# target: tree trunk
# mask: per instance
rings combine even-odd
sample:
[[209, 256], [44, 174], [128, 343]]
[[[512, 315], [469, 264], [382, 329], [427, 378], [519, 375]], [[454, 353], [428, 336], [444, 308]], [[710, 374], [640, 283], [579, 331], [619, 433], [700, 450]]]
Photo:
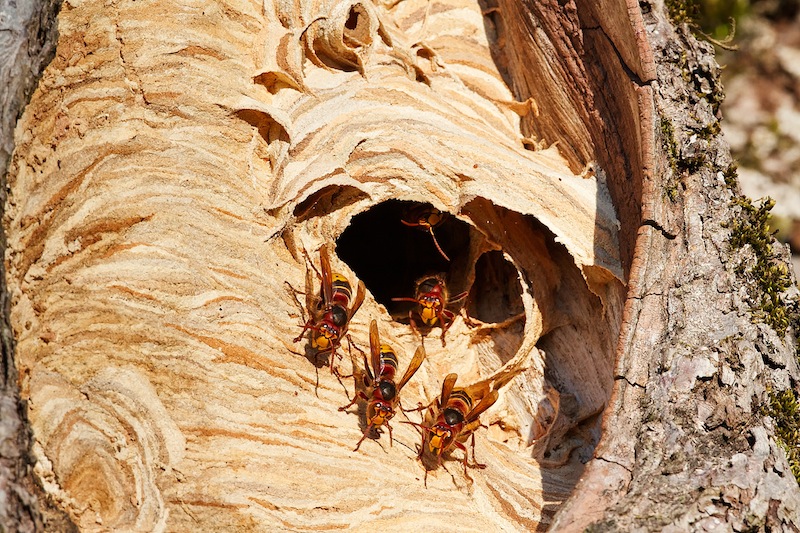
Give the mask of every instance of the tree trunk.
[[[68, 517], [42, 490], [33, 473], [35, 459], [31, 453], [31, 440], [25, 405], [20, 401], [17, 368], [14, 361], [14, 340], [9, 321], [9, 301], [5, 280], [4, 266], [0, 296], [3, 317], [0, 328], [0, 344], [3, 353], [0, 359], [0, 531], [35, 531], [47, 526], [49, 530], [69, 531], [71, 523]], [[14, 145], [14, 127], [45, 66], [52, 58], [56, 43], [55, 22], [59, 2], [46, 0], [16, 3], [0, 1], [0, 146], [0, 175], [5, 178]], [[3, 250], [6, 249], [6, 232], [0, 233]], [[6, 192], [4, 178], [2, 191], [4, 201]]]
[[[618, 347], [615, 386], [603, 423], [603, 436], [571, 499], [561, 508], [554, 530], [578, 530], [592, 525], [601, 530], [656, 530], [697, 531], [719, 527], [736, 531], [796, 531], [800, 520], [800, 492], [781, 448], [776, 446], [774, 421], [765, 414], [775, 391], [796, 388], [798, 373], [794, 335], [774, 316], [786, 310], [793, 328], [797, 327], [796, 281], [791, 273], [788, 249], [774, 241], [771, 256], [758, 257], [756, 244], [737, 249], [736, 238], [751, 213], [742, 208], [728, 145], [718, 136], [719, 105], [723, 97], [712, 46], [690, 37], [686, 24], [676, 30], [665, 20], [663, 6], [655, 3], [644, 8], [644, 23], [657, 65], [647, 129], [655, 135], [645, 156], [642, 221], [630, 274], [624, 322]], [[792, 283], [771, 316], [763, 313], [763, 285], [752, 276], [758, 260], [772, 266]]]
[[[791, 328], [751, 322], [758, 284], [747, 275], [756, 247], [729, 247], [737, 193], [727, 149], [716, 134], [721, 90], [710, 48], [669, 24], [661, 2], [369, 2], [354, 0], [210, 4], [66, 1], [58, 16], [58, 47], [17, 127], [5, 211], [7, 281], [17, 370], [5, 379], [18, 387], [31, 429], [35, 474], [24, 472], [28, 441], [18, 428], [1, 480], [15, 486], [35, 483], [80, 530], [277, 530], [342, 529], [471, 530], [696, 529], [723, 522], [731, 528], [790, 529], [797, 518], [800, 492], [764, 410], [770, 391], [790, 389], [798, 376]], [[419, 431], [420, 413], [397, 414], [391, 434], [372, 434], [353, 452], [366, 427], [364, 405], [340, 412], [360, 384], [371, 319], [397, 354], [401, 373], [421, 342], [428, 356], [400, 395], [406, 408], [436, 399], [445, 374], [458, 373], [458, 386], [484, 382], [499, 390], [499, 400], [481, 416], [474, 452], [487, 468], [462, 469], [460, 449], [446, 455], [441, 467], [418, 461]], [[317, 303], [325, 244], [335, 272], [366, 285], [366, 296], [336, 354], [316, 353], [307, 336], [293, 343]], [[408, 305], [391, 299], [413, 296], [415, 279], [441, 271], [452, 295], [467, 292], [448, 331], [411, 328]], [[451, 214], [430, 232], [401, 223], [423, 204]], [[31, 529], [42, 522], [27, 496], [8, 509], [34, 509], [19, 529]], [[17, 529], [17, 511], [0, 514], [6, 528]], [[343, 372], [356, 378], [337, 378], [328, 371], [328, 357]]]

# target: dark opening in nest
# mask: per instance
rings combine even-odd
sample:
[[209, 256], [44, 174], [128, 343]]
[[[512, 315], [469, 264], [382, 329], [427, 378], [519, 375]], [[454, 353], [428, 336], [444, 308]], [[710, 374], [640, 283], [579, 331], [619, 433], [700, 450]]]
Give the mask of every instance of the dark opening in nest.
[[[337, 241], [337, 255], [352, 268], [374, 296], [398, 322], [407, 323], [409, 311], [417, 305], [412, 302], [394, 302], [391, 298], [414, 297], [416, 281], [426, 276], [443, 275], [451, 298], [468, 291], [468, 297], [452, 303], [448, 308], [456, 313], [465, 305], [469, 315], [489, 324], [500, 323], [521, 315], [524, 311], [522, 300], [522, 287], [516, 267], [498, 250], [493, 250], [481, 231], [454, 216], [446, 215], [433, 228], [435, 240], [427, 227], [407, 225], [418, 221], [420, 212], [429, 213], [432, 208], [431, 204], [394, 200], [389, 200], [353, 217], [350, 224]], [[522, 319], [518, 334], [521, 338], [524, 323]]]
[[409, 214], [426, 205], [415, 202], [389, 200], [355, 216], [337, 241], [337, 255], [353, 269], [379, 303], [385, 306], [391, 315], [403, 319], [411, 305], [407, 302], [393, 302], [392, 297], [414, 297], [415, 282], [423, 276], [444, 273], [451, 295], [467, 290], [464, 271], [471, 266], [469, 262], [470, 244], [474, 231], [469, 225], [452, 216], [447, 216], [433, 229], [436, 240], [449, 261], [438, 250], [431, 234], [425, 227], [404, 225], [402, 220], [409, 221]]
[[468, 309], [469, 315], [474, 317], [486, 323], [500, 323], [524, 312], [524, 308], [521, 295], [522, 289], [516, 268], [504, 257], [501, 251], [493, 250], [480, 255], [475, 267], [475, 280], [470, 292]]

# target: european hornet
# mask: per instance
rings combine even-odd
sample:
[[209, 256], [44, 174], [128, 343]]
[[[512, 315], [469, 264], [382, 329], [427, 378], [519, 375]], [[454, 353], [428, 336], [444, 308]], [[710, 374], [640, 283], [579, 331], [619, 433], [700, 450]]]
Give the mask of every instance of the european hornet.
[[417, 303], [418, 307], [409, 311], [409, 318], [412, 328], [416, 330], [416, 326], [413, 316], [415, 312], [426, 326], [432, 327], [438, 324], [442, 329], [441, 337], [442, 345], [446, 345], [445, 336], [446, 332], [453, 323], [456, 315], [445, 307], [451, 304], [463, 300], [469, 292], [463, 292], [450, 299], [443, 275], [437, 274], [422, 277], [416, 283], [414, 297], [392, 298], [392, 301], [408, 301]]
[[366, 413], [367, 428], [353, 451], [357, 451], [364, 440], [372, 431], [385, 425], [389, 429], [390, 446], [392, 442], [392, 429], [389, 422], [395, 414], [395, 408], [400, 405], [399, 395], [401, 390], [419, 368], [425, 357], [425, 351], [423, 346], [418, 347], [407, 369], [399, 382], [395, 383], [394, 378], [398, 368], [397, 356], [389, 345], [380, 343], [376, 320], [372, 320], [370, 324], [370, 343], [371, 361], [369, 365], [364, 354], [364, 366], [366, 373], [364, 377], [364, 384], [367, 394], [360, 390], [349, 404], [338, 409], [344, 411], [361, 399], [367, 402]]
[[[321, 285], [319, 296], [306, 292], [306, 306], [310, 316], [301, 333], [295, 338], [294, 343], [300, 341], [309, 329], [313, 333], [310, 335], [311, 345], [318, 353], [330, 352], [330, 368], [332, 373], [338, 374], [334, 366], [335, 351], [346, 334], [349, 323], [364, 301], [366, 290], [363, 282], [359, 281], [356, 296], [351, 305], [352, 290], [349, 281], [341, 274], [332, 272], [330, 262], [327, 245], [323, 245], [320, 249], [320, 264], [322, 272], [317, 271], [307, 253], [306, 257], [319, 278]], [[306, 287], [312, 286], [310, 271], [307, 271]]]
[[425, 468], [425, 485], [427, 481], [428, 468], [424, 459], [436, 457], [436, 468], [442, 465], [442, 455], [457, 447], [464, 452], [464, 472], [467, 479], [473, 481], [467, 472], [468, 460], [468, 452], [463, 443], [472, 436], [473, 466], [479, 468], [486, 468], [485, 464], [478, 463], [475, 459], [475, 441], [474, 432], [480, 427], [479, 416], [498, 400], [498, 392], [490, 386], [489, 381], [483, 381], [465, 388], [454, 388], [458, 374], [452, 373], [445, 377], [442, 387], [441, 395], [428, 409], [422, 424], [406, 422], [421, 428], [423, 438], [418, 457], [422, 461]]
[[445, 260], [450, 261], [449, 257], [444, 252], [436, 238], [433, 228], [441, 224], [445, 219], [447, 214], [429, 205], [421, 205], [409, 209], [401, 221], [404, 225], [412, 227], [417, 227], [429, 232], [437, 249]]

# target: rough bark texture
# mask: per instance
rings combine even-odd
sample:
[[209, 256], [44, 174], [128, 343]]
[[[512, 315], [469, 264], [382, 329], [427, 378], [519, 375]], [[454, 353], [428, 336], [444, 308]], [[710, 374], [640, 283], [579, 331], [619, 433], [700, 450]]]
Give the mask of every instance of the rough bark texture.
[[[789, 525], [797, 512], [797, 487], [757, 408], [768, 385], [785, 388], [798, 373], [790, 348], [767, 327], [753, 325], [724, 241], [731, 192], [719, 175], [730, 159], [718, 140], [697, 142], [683, 132], [715, 122], [716, 77], [710, 51], [686, 36], [675, 37], [659, 6], [644, 3], [647, 31], [637, 2], [398, 2], [115, 2], [71, 1], [59, 15], [59, 47], [18, 127], [4, 223], [10, 240], [6, 256], [21, 393], [28, 406], [39, 481], [82, 530], [299, 530], [353, 528], [474, 531], [545, 529], [584, 472], [579, 488], [557, 518], [558, 529], [696, 527], [717, 519], [736, 527]], [[367, 299], [349, 327], [356, 346], [366, 347], [366, 328], [373, 317], [404, 368], [420, 341], [390, 297], [411, 295], [413, 279], [431, 269], [446, 271], [452, 293], [470, 290], [469, 324], [459, 315], [441, 346], [437, 329], [424, 340], [428, 358], [402, 394], [407, 406], [433, 399], [445, 374], [456, 371], [464, 385], [486, 378], [504, 382], [499, 402], [481, 418], [488, 430], [478, 432], [478, 457], [489, 466], [466, 480], [456, 460], [430, 473], [424, 488], [414, 427], [395, 422], [392, 448], [385, 434], [350, 452], [364, 428], [363, 412], [337, 412], [353, 382], [335, 379], [306, 343], [291, 343], [308, 314], [295, 291], [318, 292], [304, 249], [317, 268], [319, 246], [336, 241], [333, 269], [368, 285]], [[428, 202], [453, 215], [438, 235], [452, 260], [444, 262], [427, 234], [400, 225], [400, 202]], [[609, 401], [602, 440], [587, 470], [600, 433], [600, 412]]]
[[[40, 530], [46, 527], [55, 530], [69, 530], [69, 523], [64, 513], [53, 505], [43, 493], [33, 474], [34, 457], [30, 454], [31, 442], [24, 403], [20, 401], [16, 366], [14, 360], [14, 342], [8, 318], [9, 303], [4, 274], [0, 286], [0, 307], [2, 314], [0, 333], [2, 352], [0, 359], [0, 529], [11, 531], [29, 531]], [[45, 66], [53, 56], [57, 37], [55, 20], [60, 1], [46, 1], [0, 2], [0, 176], [5, 176], [14, 146], [14, 128], [23, 108], [28, 101]], [[3, 230], [0, 241], [5, 250], [5, 234]], [[5, 198], [5, 178], [1, 194]]]
[[[617, 361], [617, 380], [605, 420], [602, 439], [575, 492], [559, 514], [553, 529], [616, 531], [649, 530], [682, 531], [712, 530], [719, 527], [736, 531], [796, 531], [800, 518], [800, 492], [782, 450], [775, 444], [773, 421], [763, 413], [769, 391], [796, 387], [798, 372], [794, 338], [781, 338], [767, 325], [753, 322], [753, 310], [759, 303], [747, 295], [745, 280], [735, 274], [737, 265], [753, 262], [752, 249], [733, 250], [729, 244], [731, 219], [744, 216], [732, 205], [739, 187], [730, 181], [732, 160], [727, 145], [715, 134], [722, 91], [711, 45], [693, 39], [686, 26], [676, 29], [667, 21], [664, 6], [657, 1], [646, 6], [645, 23], [656, 61], [657, 79], [653, 85], [654, 122], [649, 126], [656, 139], [644, 190], [643, 222], [637, 243]], [[788, 250], [776, 243], [777, 261], [788, 263]]]

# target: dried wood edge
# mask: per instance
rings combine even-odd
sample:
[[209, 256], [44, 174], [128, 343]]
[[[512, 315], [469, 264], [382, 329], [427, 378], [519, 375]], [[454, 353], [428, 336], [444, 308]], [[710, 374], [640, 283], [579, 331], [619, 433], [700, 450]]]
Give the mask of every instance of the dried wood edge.
[[[730, 392], [717, 380], [708, 381], [704, 391], [717, 406], [724, 404], [725, 419], [741, 422], [727, 444], [712, 448], [697, 441], [697, 457], [673, 457], [666, 442], [654, 443], [650, 434], [671, 425], [686, 432], [683, 437], [712, 439], [716, 428], [708, 429], [703, 420], [651, 420], [647, 417], [660, 408], [672, 414], [677, 410], [668, 399], [656, 396], [664, 391], [652, 383], [658, 364], [670, 363], [669, 342], [654, 346], [648, 339], [674, 340], [668, 324], [695, 321], [699, 318], [685, 307], [670, 310], [668, 292], [681, 284], [681, 269], [662, 266], [669, 258], [706, 257], [710, 263], [731, 269], [723, 219], [733, 215], [728, 204], [738, 189], [728, 190], [717, 168], [731, 162], [729, 146], [716, 134], [702, 153], [703, 163], [683, 177], [688, 190], [675, 202], [668, 198], [670, 158], [682, 157], [681, 152], [670, 154], [664, 128], [673, 130], [676, 141], [691, 139], [690, 118], [684, 110], [699, 99], [684, 75], [682, 88], [668, 85], [675, 55], [684, 54], [689, 79], [701, 68], [718, 78], [719, 68], [713, 59], [711, 46], [697, 41], [686, 28], [673, 28], [662, 0], [639, 3], [645, 14], [635, 33], [645, 35], [654, 53], [656, 82], [639, 88], [645, 173], [642, 203], [642, 219], [635, 249], [622, 328], [618, 345], [616, 382], [603, 423], [603, 436], [571, 498], [564, 503], [549, 530], [559, 531], [695, 530], [724, 524], [736, 530], [747, 528], [796, 531], [800, 512], [800, 489], [790, 472], [784, 454], [775, 443], [773, 427], [756, 406], [750, 411], [724, 401]], [[764, 342], [782, 358], [782, 369], [795, 384], [799, 374], [790, 336], [781, 340], [768, 326], [749, 323], [749, 312], [735, 296], [743, 281], [736, 279], [727, 289], [729, 311], [746, 342]], [[763, 394], [776, 377], [777, 369], [766, 367], [759, 357], [749, 360], [734, 379], [745, 381], [750, 375], [758, 385], [743, 385]], [[686, 218], [699, 215], [698, 210], [708, 217], [712, 243], [701, 252], [675, 249], [681, 245], [691, 245], [690, 222]], [[687, 477], [688, 483], [670, 487], [668, 476]], [[703, 351], [702, 337], [696, 335], [691, 350]], [[690, 193], [699, 204], [686, 206]], [[699, 427], [693, 435], [687, 428], [690, 424]], [[698, 328], [705, 334], [713, 323]], [[639, 6], [631, 18], [635, 25]], [[745, 437], [750, 446], [740, 447]], [[720, 374], [727, 364], [720, 361]], [[692, 498], [699, 487], [701, 496]], [[723, 457], [713, 456], [723, 449]], [[695, 391], [693, 399], [702, 400]]]

